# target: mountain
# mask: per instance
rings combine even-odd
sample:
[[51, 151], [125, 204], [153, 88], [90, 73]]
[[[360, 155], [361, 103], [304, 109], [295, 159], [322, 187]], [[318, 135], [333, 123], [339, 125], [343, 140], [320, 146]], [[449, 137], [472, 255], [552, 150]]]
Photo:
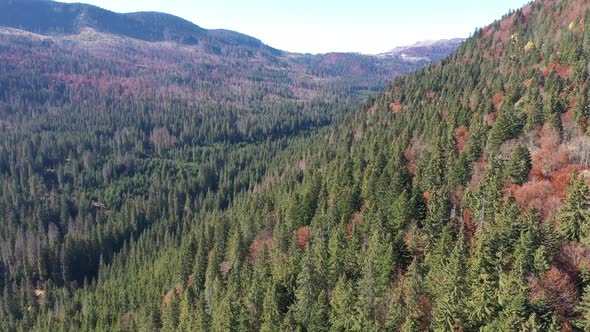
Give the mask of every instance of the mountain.
[[188, 21], [172, 15], [154, 12], [141, 12], [125, 14], [115, 13], [95, 6], [78, 3], [63, 3], [52, 1], [26, 0], [1, 0], [0, 5], [0, 25], [28, 31], [44, 35], [73, 35], [81, 33], [86, 29], [92, 29], [98, 32], [123, 36], [151, 42], [175, 42], [188, 45], [194, 45], [204, 42], [213, 40], [217, 43], [246, 46], [254, 48], [261, 48], [266, 47], [260, 40], [235, 32], [220, 30], [206, 30]]
[[398, 75], [381, 92], [367, 96], [368, 88], [384, 75], [376, 64], [392, 59], [337, 53], [316, 56], [275, 52], [232, 45], [152, 42], [86, 29], [77, 34], [48, 36], [4, 27], [0, 41], [0, 330], [52, 331], [56, 330], [177, 331], [586, 331], [590, 329], [590, 151], [589, 120], [590, 2], [582, 0], [537, 0], [477, 31], [449, 56], [406, 75]]
[[[316, 90], [320, 87], [331, 90], [345, 86], [363, 96], [368, 92], [377, 91], [387, 84], [393, 77], [410, 72], [426, 64], [426, 62], [407, 61], [399, 57], [386, 58], [350, 53], [310, 55], [284, 52], [263, 44], [260, 40], [240, 33], [226, 30], [207, 30], [185, 20], [168, 14], [148, 12], [124, 14], [116, 13], [86, 4], [68, 4], [51, 1], [29, 0], [1, 0], [0, 5], [0, 27], [4, 27], [1, 33], [7, 44], [14, 44], [12, 38], [39, 40], [38, 45], [28, 45], [16, 51], [24, 57], [37, 56], [52, 61], [42, 50], [48, 42], [57, 53], [66, 48], [79, 53], [88, 52], [88, 56], [99, 62], [115, 60], [115, 56], [127, 59], [125, 66], [135, 61], [142, 70], [154, 69], [152, 60], [158, 59], [161, 66], [165, 63], [172, 67], [192, 66], [196, 64], [218, 68], [216, 76], [221, 72], [234, 77], [234, 83], [247, 86], [252, 84], [241, 84], [253, 80], [257, 82], [271, 76], [284, 77], [280, 84], [274, 80], [275, 88], [277, 84], [288, 85], [290, 80]], [[308, 88], [297, 88], [289, 93], [297, 99], [307, 99], [313, 95]], [[210, 81], [213, 71], [203, 71], [192, 79]], [[25, 35], [19, 31], [26, 31], [33, 34]], [[175, 57], [174, 62], [168, 63], [170, 57]], [[282, 86], [287, 91], [293, 87]], [[84, 71], [75, 74], [85, 76]], [[237, 68], [233, 64], [244, 64]], [[109, 81], [118, 80], [110, 76]], [[87, 78], [96, 81], [97, 77]]]
[[[12, 186], [0, 192], [0, 257], [0, 288], [10, 293], [19, 290], [33, 297], [30, 310], [40, 317], [54, 309], [53, 296], [58, 289], [75, 292], [82, 289], [85, 281], [97, 281], [102, 264], [110, 264], [126, 250], [128, 244], [151, 234], [182, 234], [199, 218], [226, 210], [238, 198], [273, 183], [271, 172], [282, 173], [285, 163], [298, 164], [310, 138], [360, 107], [366, 96], [380, 90], [395, 76], [408, 73], [424, 65], [357, 54], [336, 53], [317, 55], [286, 53], [261, 44], [257, 39], [233, 31], [201, 29], [189, 22], [164, 14], [118, 14], [83, 4], [66, 5], [49, 1], [0, 1], [0, 186]], [[8, 309], [0, 314], [1, 330], [12, 330], [24, 312], [22, 305], [7, 300]], [[185, 204], [190, 216], [179, 216], [176, 204]], [[146, 214], [147, 200], [152, 201], [154, 210]], [[161, 248], [156, 241], [149, 251]], [[23, 188], [25, 181], [33, 186]]]
[[461, 38], [455, 38], [453, 39], [449, 39], [426, 41], [418, 42], [412, 45], [397, 47], [388, 52], [383, 53], [378, 55], [384, 57], [390, 57], [397, 56], [407, 61], [430, 61], [435, 62], [440, 60], [456, 50], [465, 39]]
[[[257, 39], [240, 33], [226, 30], [206, 30], [180, 18], [160, 13], [142, 13], [118, 14], [91, 5], [32, 0], [13, 1], [3, 0], [0, 4], [0, 56], [5, 66], [4, 92], [6, 96], [20, 93], [23, 88], [46, 92], [60, 90], [69, 95], [68, 103], [92, 102], [93, 98], [108, 91], [117, 102], [129, 98], [152, 98], [163, 94], [201, 108], [204, 102], [215, 105], [204, 112], [230, 107], [238, 115], [232, 118], [232, 135], [220, 135], [216, 141], [230, 137], [232, 141], [253, 140], [253, 136], [273, 135], [278, 131], [298, 133], [293, 127], [322, 126], [330, 123], [347, 108], [326, 106], [324, 110], [311, 112], [296, 104], [316, 102], [330, 105], [336, 98], [344, 97], [357, 104], [368, 94], [380, 90], [395, 76], [408, 73], [426, 64], [426, 62], [408, 62], [398, 57], [386, 58], [349, 53], [336, 53], [315, 55], [284, 52], [265, 45]], [[254, 131], [244, 137], [241, 122], [250, 124], [263, 113], [270, 118], [273, 109], [282, 109], [286, 104], [290, 104], [287, 118], [267, 128]], [[17, 113], [10, 101], [0, 101], [0, 113]], [[63, 108], [63, 100], [49, 105]], [[290, 116], [298, 117], [298, 121], [286, 121]], [[24, 64], [30, 66], [29, 70], [23, 70]]]

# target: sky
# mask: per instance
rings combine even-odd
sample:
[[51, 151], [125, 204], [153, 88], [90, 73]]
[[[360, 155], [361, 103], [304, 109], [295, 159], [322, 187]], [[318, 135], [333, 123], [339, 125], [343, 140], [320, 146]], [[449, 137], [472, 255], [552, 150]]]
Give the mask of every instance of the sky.
[[519, 8], [530, 1], [526, 0], [91, 0], [77, 1], [59, 0], [63, 2], [84, 2], [117, 12], [156, 11], [172, 14], [188, 20], [204, 28], [211, 29], [223, 28], [244, 33], [262, 40], [266, 44], [285, 51], [304, 53], [355, 52], [367, 54], [375, 54], [385, 52], [397, 46], [410, 45], [419, 41], [444, 39], [469, 36], [476, 28], [484, 26], [500, 18], [510, 10]]

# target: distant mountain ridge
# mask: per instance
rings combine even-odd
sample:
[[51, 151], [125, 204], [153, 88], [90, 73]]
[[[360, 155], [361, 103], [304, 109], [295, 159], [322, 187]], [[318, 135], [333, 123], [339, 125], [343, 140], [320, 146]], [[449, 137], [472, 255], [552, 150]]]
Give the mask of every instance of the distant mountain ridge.
[[[50, 0], [0, 0], [0, 26], [23, 30], [42, 35], [76, 35], [89, 28], [101, 33], [123, 36], [149, 42], [171, 42], [187, 45], [197, 45], [203, 43], [218, 45], [244, 46], [248, 48], [263, 49], [276, 53], [286, 53], [266, 45], [259, 39], [238, 32], [222, 29], [205, 29], [187, 20], [170, 14], [154, 12], [117, 13], [93, 5], [78, 3], [63, 3]], [[410, 46], [399, 47], [377, 56], [396, 57], [410, 62], [427, 61], [437, 61], [454, 51], [464, 39], [455, 39], [420, 42]], [[356, 58], [367, 56], [353, 53], [337, 53], [340, 57], [346, 54]], [[336, 53], [329, 53], [321, 56], [334, 57]]]
[[187, 45], [195, 45], [205, 41], [213, 41], [233, 45], [238, 44], [255, 48], [270, 48], [257, 39], [240, 33], [226, 30], [207, 30], [179, 17], [164, 13], [154, 12], [117, 13], [91, 5], [78, 3], [65, 3], [43, 0], [0, 0], [0, 25], [44, 35], [72, 35], [81, 33], [85, 28], [90, 28], [99, 32], [124, 36], [151, 42], [174, 42]]
[[431, 40], [418, 42], [412, 45], [397, 47], [388, 52], [383, 53], [378, 55], [387, 57], [398, 56], [409, 61], [418, 61], [425, 60], [438, 61], [454, 51], [466, 39], [462, 38], [452, 38], [454, 39]]
[[[407, 57], [394, 53], [385, 56], [350, 53], [306, 54], [282, 51], [264, 44], [261, 40], [238, 32], [220, 29], [208, 30], [184, 19], [168, 14], [155, 12], [117, 13], [91, 5], [79, 3], [63, 3], [47, 0], [0, 0], [0, 38], [9, 39], [20, 31], [31, 33], [55, 43], [57, 49], [73, 47], [87, 50], [89, 56], [106, 57], [116, 61], [121, 56], [131, 56], [134, 62], [141, 62], [145, 66], [154, 66], [153, 62], [126, 53], [129, 47], [146, 55], [155, 56], [170, 66], [197, 58], [196, 62], [206, 66], [217, 66], [222, 63], [231, 66], [239, 64], [241, 78], [255, 77], [266, 79], [260, 72], [274, 71], [274, 75], [310, 86], [326, 85], [346, 86], [355, 91], [378, 91], [397, 76], [409, 73], [427, 64], [440, 59], [454, 51], [458, 43], [441, 46], [432, 45], [421, 49], [418, 57]], [[198, 77], [206, 81], [212, 76], [212, 71], [207, 71]], [[163, 59], [160, 54], [174, 54], [175, 60]], [[19, 48], [11, 53], [25, 52], [21, 56], [31, 56], [25, 49]], [[297, 96], [307, 99], [311, 95], [298, 90]], [[237, 74], [235, 67], [225, 73]], [[38, 46], [35, 52], [42, 52], [42, 46]], [[9, 40], [6, 45], [15, 46]], [[166, 42], [171, 45], [155, 45]]]

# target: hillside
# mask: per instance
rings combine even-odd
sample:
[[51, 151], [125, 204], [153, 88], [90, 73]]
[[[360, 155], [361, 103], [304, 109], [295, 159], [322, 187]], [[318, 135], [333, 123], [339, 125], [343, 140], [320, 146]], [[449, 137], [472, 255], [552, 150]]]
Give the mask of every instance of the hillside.
[[441, 60], [449, 54], [455, 51], [460, 44], [465, 40], [461, 38], [454, 38], [456, 39], [426, 41], [418, 42], [412, 45], [397, 47], [386, 53], [379, 54], [379, 56], [386, 57], [400, 57], [407, 61], [419, 61], [428, 60], [434, 62]]
[[[175, 272], [177, 260], [160, 255], [180, 253], [173, 246], [187, 240], [196, 225], [225, 214], [239, 200], [273, 186], [291, 166], [304, 167], [303, 159], [325, 128], [357, 110], [367, 95], [382, 89], [390, 79], [426, 65], [357, 54], [336, 53], [319, 55], [285, 53], [263, 45], [256, 39], [231, 31], [201, 29], [185, 21], [163, 14], [116, 14], [91, 6], [29, 0], [0, 2], [0, 40], [0, 220], [0, 330], [113, 330], [115, 320], [123, 329], [138, 330], [138, 315], [112, 314], [107, 311], [146, 305], [146, 314], [160, 315], [156, 306], [169, 290], [171, 273], [158, 278], [152, 268]], [[145, 275], [134, 273], [133, 282], [141, 282], [146, 288], [130, 285], [108, 295], [117, 303], [89, 305], [87, 313], [103, 312], [80, 327], [77, 298], [86, 292], [103, 292], [95, 287], [131, 274], [109, 271], [111, 265], [131, 257], [131, 252], [141, 252], [142, 258], [137, 261]], [[175, 284], [188, 277], [188, 263], [184, 271], [174, 277]], [[198, 42], [186, 42], [186, 37], [197, 30]], [[122, 299], [131, 288], [141, 297]], [[141, 299], [142, 292], [154, 292]]]
[[68, 4], [53, 1], [33, 0], [23, 0], [19, 1], [3, 0], [0, 3], [0, 26], [9, 27], [44, 35], [73, 35], [81, 33], [86, 29], [91, 29], [103, 33], [128, 37], [150, 42], [161, 41], [176, 42], [189, 45], [193, 45], [213, 40], [218, 43], [229, 44], [236, 44], [256, 48], [266, 47], [257, 39], [234, 32], [214, 30], [209, 31], [183, 19], [163, 13], [149, 12], [143, 12], [124, 14], [115, 13], [95, 6], [79, 3]]
[[[177, 57], [177, 48], [167, 56], [162, 48], [145, 53], [143, 41], [120, 40], [121, 45], [141, 44], [123, 52], [150, 61], [138, 72], [106, 56], [86, 57], [88, 47], [75, 48], [89, 38], [114, 38], [94, 33], [59, 37], [59, 41], [14, 30], [5, 33], [2, 60], [3, 124], [8, 129], [0, 132], [0, 209], [5, 222], [0, 223], [2, 307], [0, 321], [2, 330], [247, 331], [582, 331], [590, 330], [590, 153], [589, 120], [590, 3], [582, 0], [538, 0], [476, 32], [451, 55], [411, 74], [395, 78], [382, 93], [368, 98], [357, 110], [358, 96], [345, 77], [370, 73], [348, 54], [325, 54], [312, 59], [291, 55], [271, 55], [289, 66], [268, 66], [263, 53], [244, 53], [249, 62], [234, 62], [230, 67], [203, 65], [204, 73], [220, 72], [224, 81], [199, 102], [193, 93], [207, 85], [206, 74], [189, 76], [192, 70], [157, 65], [162, 57]], [[83, 72], [90, 77], [118, 77], [119, 86], [66, 78], [63, 84], [48, 84], [39, 73], [52, 71], [79, 74]], [[62, 58], [20, 63], [18, 50], [35, 50], [55, 42], [58, 50], [74, 45]], [[336, 115], [324, 124], [309, 125], [300, 119], [320, 120], [328, 109]], [[264, 128], [276, 128], [276, 137], [252, 128], [262, 122]], [[305, 98], [305, 91], [327, 93], [331, 98]], [[258, 60], [260, 76], [244, 79]], [[234, 136], [234, 120], [241, 119], [242, 136]], [[333, 77], [340, 77], [346, 89], [333, 88]], [[136, 80], [138, 96], [124, 85]], [[305, 75], [283, 68], [309, 68]], [[312, 82], [332, 82], [315, 89], [308, 85]]]
[[[198, 111], [198, 144], [209, 144], [227, 141], [234, 143], [295, 134], [305, 130], [324, 126], [355, 108], [368, 94], [380, 90], [395, 76], [408, 73], [425, 65], [428, 61], [412, 62], [396, 57], [386, 59], [365, 55], [348, 53], [311, 55], [287, 53], [264, 45], [257, 39], [236, 32], [224, 30], [206, 30], [174, 16], [158, 13], [142, 13], [120, 14], [85, 4], [68, 4], [40, 0], [0, 1], [0, 56], [3, 72], [0, 105], [0, 114], [14, 115], [31, 112], [34, 107], [43, 114], [50, 107], [68, 113], [70, 106], [101, 110], [106, 106], [96, 102], [106, 96], [120, 106], [130, 99], [151, 105], [151, 112], [159, 110], [162, 97], [166, 104], [175, 100]], [[220, 133], [210, 136], [211, 127], [219, 126], [217, 119], [230, 124]], [[24, 92], [35, 94], [35, 98], [25, 97], [13, 99]], [[199, 42], [185, 43], [186, 38], [196, 37]], [[4, 119], [0, 125], [11, 126], [11, 119]], [[345, 98], [337, 105], [333, 104], [337, 98]]]
[[188, 46], [193, 46], [210, 54], [228, 54], [228, 49], [239, 48], [249, 54], [257, 53], [289, 59], [293, 59], [296, 63], [307, 64], [305, 70], [332, 76], [347, 76], [348, 81], [354, 78], [360, 82], [377, 80], [371, 88], [380, 87], [398, 74], [405, 73], [425, 64], [425, 60], [438, 60], [454, 51], [460, 43], [448, 41], [441, 41], [434, 46], [419, 50], [421, 63], [415, 64], [416, 60], [406, 61], [394, 52], [387, 59], [350, 53], [318, 55], [302, 54], [289, 54], [263, 44], [260, 40], [237, 32], [226, 30], [207, 30], [183, 19], [168, 14], [153, 12], [141, 12], [124, 14], [112, 12], [95, 6], [78, 3], [72, 4], [41, 0], [1, 0], [0, 5], [0, 26], [26, 31], [53, 38], [66, 37], [70, 40], [79, 35], [94, 34], [114, 36], [120, 39], [125, 37], [148, 42], [167, 42], [178, 43]]

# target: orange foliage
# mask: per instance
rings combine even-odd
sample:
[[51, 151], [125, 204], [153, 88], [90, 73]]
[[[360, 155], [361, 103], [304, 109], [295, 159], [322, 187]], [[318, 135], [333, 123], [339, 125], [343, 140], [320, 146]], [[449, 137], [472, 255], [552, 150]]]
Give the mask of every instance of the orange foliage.
[[530, 176], [531, 179], [546, 179], [550, 177], [552, 173], [557, 171], [569, 165], [569, 153], [564, 150], [556, 150], [542, 149], [535, 152], [532, 157], [533, 165]]
[[415, 160], [415, 155], [412, 150], [413, 149], [408, 148], [404, 151], [404, 155], [407, 160], [411, 161]]
[[174, 295], [178, 297], [180, 297], [183, 293], [183, 287], [181, 283], [177, 283], [179, 284], [176, 284], [175, 288], [170, 289], [165, 295], [161, 303], [161, 305], [166, 305], [170, 303]]
[[265, 229], [259, 233], [253, 241], [249, 248], [249, 254], [252, 259], [256, 259], [260, 253], [264, 251], [272, 248], [274, 244], [273, 242], [272, 235], [271, 231], [269, 229]]
[[304, 226], [297, 230], [296, 233], [297, 242], [300, 249], [305, 250], [307, 246], [309, 240], [310, 232], [310, 227], [308, 226]]
[[572, 70], [570, 66], [561, 64], [556, 61], [554, 61], [548, 65], [543, 73], [544, 76], [546, 77], [554, 71], [562, 78], [571, 78], [572, 72]]
[[532, 162], [533, 166], [530, 176], [530, 180], [541, 179], [548, 179], [552, 173], [557, 171], [569, 165], [569, 152], [559, 147], [560, 141], [559, 134], [554, 129], [544, 126], [539, 133], [539, 140], [540, 148], [532, 153]]
[[555, 172], [551, 176], [553, 185], [557, 193], [560, 198], [564, 198], [567, 193], [567, 186], [574, 172], [580, 172], [586, 169], [586, 167], [579, 165], [568, 165], [560, 170]]
[[483, 28], [483, 37], [484, 39], [488, 39], [490, 37], [491, 33], [491, 31], [492, 31], [490, 26], [487, 26]]
[[547, 126], [543, 126], [540, 131], [539, 134], [539, 143], [541, 147], [541, 149], [552, 149], [557, 148], [560, 142], [560, 136], [558, 132], [553, 128]]
[[469, 132], [467, 128], [462, 126], [462, 127], [457, 128], [456, 133], [456, 147], [457, 153], [461, 153], [464, 149], [468, 141], [469, 137]]
[[526, 209], [535, 208], [541, 212], [541, 216], [545, 218], [549, 215], [556, 212], [563, 204], [562, 199], [566, 196], [567, 190], [567, 185], [573, 173], [577, 171], [582, 171], [589, 168], [579, 165], [570, 164], [570, 155], [569, 151], [561, 142], [560, 136], [554, 129], [544, 126], [538, 133], [538, 141], [540, 148], [532, 152], [532, 169], [529, 176], [530, 182], [526, 183], [521, 187], [517, 186], [513, 186], [504, 190], [504, 194], [511, 192], [522, 209]]
[[409, 162], [406, 166], [408, 171], [411, 176], [415, 176], [416, 174], [416, 165], [411, 162]]
[[538, 301], [545, 297], [561, 317], [571, 317], [571, 315], [575, 313], [575, 309], [578, 301], [578, 296], [574, 282], [572, 277], [562, 270], [554, 266], [547, 272], [547, 273], [539, 278], [535, 277], [531, 277], [529, 280], [530, 296], [532, 301]]
[[414, 149], [409, 148], [404, 151], [404, 155], [407, 161], [408, 161], [406, 166], [410, 175], [415, 176], [416, 174], [416, 166], [414, 162], [416, 160], [416, 156], [413, 150]]
[[161, 303], [161, 305], [166, 305], [170, 303], [172, 298], [174, 294], [174, 289], [170, 289], [165, 295]]
[[[513, 189], [513, 194], [516, 201], [521, 208], [527, 210], [531, 208], [535, 208], [540, 211], [542, 217], [547, 217], [550, 213], [555, 212], [558, 207], [559, 209], [560, 202], [559, 198], [555, 199], [557, 197], [555, 189], [550, 182], [546, 180], [534, 181], [525, 183], [522, 187], [517, 187]], [[550, 202], [553, 204], [546, 204]], [[555, 203], [559, 204], [557, 207]]]
[[461, 203], [464, 196], [464, 188], [462, 187], [457, 187], [455, 191], [453, 193], [450, 198], [452, 204], [456, 206], [461, 206]]
[[466, 209], [464, 210], [463, 211], [463, 222], [465, 227], [466, 235], [468, 242], [471, 242], [477, 229], [477, 225], [475, 223], [472, 219], [472, 213], [470, 209]]
[[432, 197], [431, 193], [427, 191], [428, 192], [424, 192], [423, 197], [426, 203], [428, 203], [432, 198]]
[[499, 92], [492, 97], [493, 107], [494, 105], [495, 110], [499, 110], [504, 99], [505, 95], [505, 93], [503, 92]]
[[526, 210], [531, 208], [535, 208], [540, 211], [542, 217], [545, 218], [549, 215], [557, 212], [563, 205], [562, 199], [567, 195], [567, 185], [573, 173], [579, 171], [586, 169], [586, 167], [579, 165], [566, 165], [563, 168], [561, 164], [557, 171], [554, 171], [549, 174], [542, 173], [538, 168], [533, 167], [533, 171], [531, 175], [532, 180], [526, 183], [522, 186], [513, 186], [504, 190], [504, 193], [512, 192], [518, 204], [521, 208]]

